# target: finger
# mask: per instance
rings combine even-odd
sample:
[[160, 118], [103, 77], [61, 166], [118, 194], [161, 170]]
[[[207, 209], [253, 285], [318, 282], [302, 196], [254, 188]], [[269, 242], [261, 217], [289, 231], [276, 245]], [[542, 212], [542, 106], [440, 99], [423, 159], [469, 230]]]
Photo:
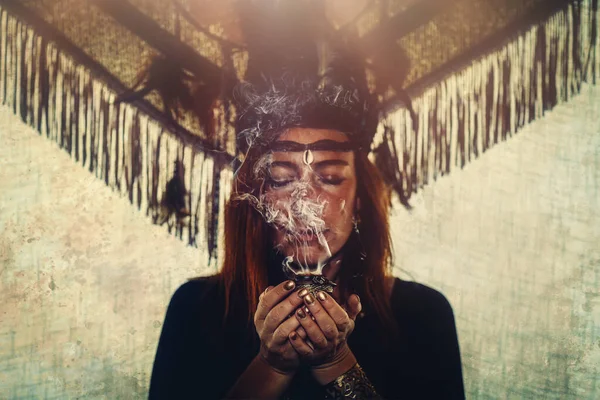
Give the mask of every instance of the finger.
[[274, 286], [270, 286], [266, 287], [263, 293], [264, 294], [265, 294], [270, 290], [274, 288]]
[[[263, 328], [271, 331], [275, 331], [282, 322], [287, 319], [289, 315], [294, 313], [296, 309], [302, 305], [303, 299], [297, 295], [293, 294], [286, 297], [279, 303], [270, 310], [264, 320], [264, 324]], [[267, 298], [268, 294], [267, 293], [263, 299]]]
[[307, 339], [304, 340], [310, 340], [315, 348], [321, 349], [327, 347], [328, 341], [323, 332], [317, 323], [317, 322], [312, 320], [304, 310], [305, 309], [301, 308], [296, 311], [296, 316], [301, 325], [307, 333]]
[[308, 342], [299, 336], [296, 332], [292, 332], [289, 336], [289, 342], [299, 355], [306, 357], [311, 355], [314, 353], [314, 349], [307, 343]]
[[359, 296], [355, 294], [353, 294], [348, 298], [347, 303], [348, 316], [353, 320], [355, 320], [357, 316], [362, 310], [362, 305]]
[[307, 306], [303, 306], [303, 309], [307, 315], [309, 315], [312, 320], [315, 321], [316, 321], [315, 317], [311, 314], [309, 308]]
[[[339, 331], [337, 326], [335, 322], [321, 304], [315, 298], [312, 294], [308, 294], [308, 295], [304, 297], [304, 301], [310, 312], [315, 318], [316, 323], [324, 335], [328, 340], [332, 340], [338, 336]], [[310, 337], [310, 331], [309, 334]]]
[[345, 331], [350, 324], [351, 318], [344, 308], [338, 304], [333, 297], [322, 291], [319, 291], [316, 296], [318, 300], [321, 305], [327, 312], [336, 325], [338, 331]]
[[273, 288], [273, 286], [268, 286], [261, 294], [259, 297], [259, 302], [263, 297], [269, 290]]
[[303, 339], [307, 339], [308, 336], [305, 330], [302, 326], [300, 326], [296, 329], [296, 333]]
[[275, 330], [272, 337], [273, 343], [277, 345], [281, 345], [285, 343], [288, 339], [289, 335], [296, 330], [301, 327], [299, 322], [297, 318], [288, 318], [279, 325]]
[[255, 322], [264, 320], [268, 314], [274, 306], [281, 302], [281, 300], [290, 294], [293, 290], [295, 286], [294, 282], [292, 280], [283, 282], [275, 287], [263, 293], [263, 295], [259, 298], [259, 302], [255, 316]]

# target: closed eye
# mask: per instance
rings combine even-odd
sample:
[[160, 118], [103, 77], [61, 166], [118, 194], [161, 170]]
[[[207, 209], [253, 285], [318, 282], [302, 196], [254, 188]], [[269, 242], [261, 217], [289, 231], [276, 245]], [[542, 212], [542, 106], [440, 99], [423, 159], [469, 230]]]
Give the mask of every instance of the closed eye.
[[320, 181], [326, 184], [331, 185], [337, 186], [341, 184], [345, 179], [345, 178], [334, 175], [320, 175], [319, 178]]
[[268, 179], [266, 182], [268, 187], [275, 189], [282, 188], [290, 184], [293, 180], [291, 179], [275, 180], [277, 179]]

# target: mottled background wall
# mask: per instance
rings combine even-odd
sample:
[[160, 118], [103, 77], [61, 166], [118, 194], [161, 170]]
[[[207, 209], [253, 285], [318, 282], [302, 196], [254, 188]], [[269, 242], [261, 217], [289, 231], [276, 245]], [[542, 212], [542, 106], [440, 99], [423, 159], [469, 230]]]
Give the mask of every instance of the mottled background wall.
[[[600, 88], [585, 87], [581, 94], [521, 131], [517, 136], [489, 150], [477, 160], [428, 186], [414, 198], [415, 210], [410, 214], [397, 206], [392, 219], [399, 276], [413, 278], [443, 291], [454, 306], [463, 358], [468, 398], [600, 399], [600, 248]], [[0, 111], [0, 398], [145, 398], [155, 350], [169, 296], [188, 277], [215, 272], [216, 266], [206, 266], [206, 255], [191, 248], [154, 225], [100, 181], [72, 161], [57, 145], [24, 126], [8, 107]]]

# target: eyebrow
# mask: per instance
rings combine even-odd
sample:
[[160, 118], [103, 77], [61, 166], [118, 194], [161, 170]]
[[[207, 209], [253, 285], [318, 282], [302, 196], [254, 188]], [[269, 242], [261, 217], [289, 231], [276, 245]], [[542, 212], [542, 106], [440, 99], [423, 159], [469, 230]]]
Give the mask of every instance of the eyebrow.
[[297, 170], [297, 165], [294, 163], [287, 161], [274, 161], [270, 163], [270, 167], [283, 167], [285, 168]]
[[[339, 159], [328, 159], [330, 160], [325, 160], [317, 162], [310, 165], [317, 169], [325, 168], [331, 166], [349, 166], [349, 163], [347, 161]], [[274, 161], [269, 165], [272, 167], [281, 167], [296, 170], [298, 170], [298, 165], [295, 163], [287, 161]]]
[[316, 168], [324, 168], [330, 166], [349, 166], [349, 164], [347, 161], [339, 159], [331, 159], [329, 160], [325, 160], [314, 163], [313, 166]]

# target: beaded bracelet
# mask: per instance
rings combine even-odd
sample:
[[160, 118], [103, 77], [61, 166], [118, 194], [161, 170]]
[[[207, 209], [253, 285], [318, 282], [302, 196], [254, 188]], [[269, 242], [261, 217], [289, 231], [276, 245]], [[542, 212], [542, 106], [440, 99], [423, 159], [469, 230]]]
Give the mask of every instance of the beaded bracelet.
[[326, 394], [325, 399], [329, 400], [348, 399], [355, 399], [359, 400], [366, 399], [382, 399], [376, 392], [375, 389], [358, 363], [357, 362], [350, 370], [336, 378], [334, 381], [324, 386], [325, 392]]

